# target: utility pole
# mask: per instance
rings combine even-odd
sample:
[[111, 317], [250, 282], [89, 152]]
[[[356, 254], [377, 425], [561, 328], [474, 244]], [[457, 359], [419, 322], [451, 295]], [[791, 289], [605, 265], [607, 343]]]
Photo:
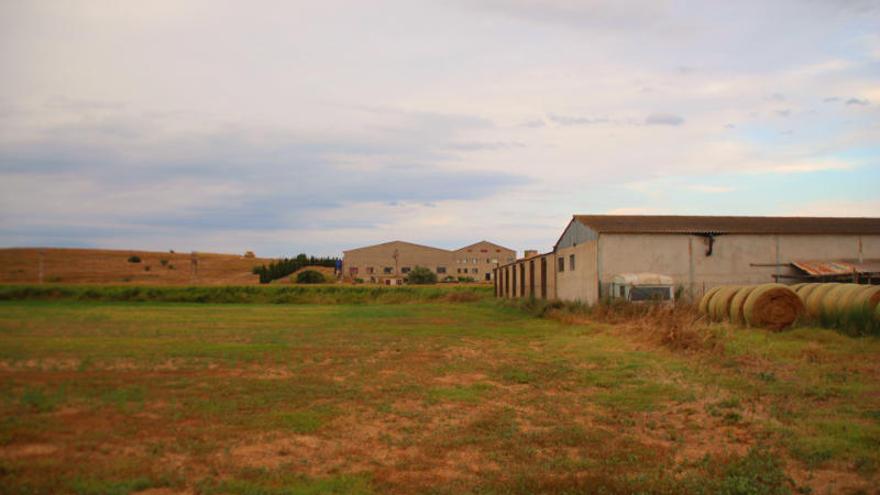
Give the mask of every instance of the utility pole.
[[44, 282], [44, 260], [45, 250], [38, 250], [38, 283], [41, 284]]
[[191, 251], [191, 284], [196, 284], [198, 277], [198, 265], [199, 261], [196, 251]]

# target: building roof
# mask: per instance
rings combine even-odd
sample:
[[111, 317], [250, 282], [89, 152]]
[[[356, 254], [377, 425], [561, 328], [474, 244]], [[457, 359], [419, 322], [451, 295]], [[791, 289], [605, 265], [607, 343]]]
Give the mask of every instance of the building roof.
[[457, 249], [454, 251], [460, 251], [465, 250], [470, 248], [474, 248], [482, 244], [486, 244], [498, 248], [509, 251], [514, 251], [514, 250], [497, 244], [490, 241], [483, 240]]
[[395, 240], [382, 243], [344, 250], [343, 254], [356, 251], [391, 245], [407, 246], [444, 252], [451, 255], [452, 251], [440, 248], [418, 244], [405, 241]]
[[880, 218], [808, 217], [759, 217], [737, 216], [670, 216], [614, 215], [575, 215], [573, 219], [599, 233], [668, 233], [733, 234], [865, 234], [880, 235]]

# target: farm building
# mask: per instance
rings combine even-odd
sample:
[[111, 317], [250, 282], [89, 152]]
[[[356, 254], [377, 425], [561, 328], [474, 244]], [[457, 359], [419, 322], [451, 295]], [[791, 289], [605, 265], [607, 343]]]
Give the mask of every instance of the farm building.
[[395, 284], [411, 270], [417, 266], [428, 268], [438, 275], [438, 279], [468, 277], [477, 281], [492, 282], [493, 270], [500, 265], [516, 261], [516, 251], [487, 241], [482, 241], [454, 250], [448, 250], [401, 241], [392, 241], [384, 243], [344, 251], [343, 270], [346, 278], [350, 280], [361, 279], [366, 282], [388, 284]]
[[834, 278], [855, 279], [864, 283], [880, 283], [880, 218], [663, 216], [574, 215], [551, 252], [527, 256], [496, 269], [496, 294], [500, 297], [532, 297], [594, 303], [607, 296], [614, 277], [621, 274], [650, 273], [671, 277], [682, 297], [698, 298], [710, 287], [722, 284], [754, 284], [778, 281], [783, 283]]

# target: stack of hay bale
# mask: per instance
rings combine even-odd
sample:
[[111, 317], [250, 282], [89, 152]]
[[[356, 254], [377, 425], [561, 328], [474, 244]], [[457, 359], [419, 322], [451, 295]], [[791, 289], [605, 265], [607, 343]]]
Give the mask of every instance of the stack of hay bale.
[[808, 316], [812, 319], [826, 326], [833, 326], [870, 325], [872, 320], [880, 322], [880, 286], [845, 283], [805, 283], [792, 286], [805, 305]]
[[793, 289], [781, 284], [771, 282], [771, 284], [740, 286], [718, 286], [711, 289], [704, 295], [699, 304], [699, 311], [714, 321], [729, 321], [736, 324], [779, 330], [792, 326], [804, 313], [804, 304]]

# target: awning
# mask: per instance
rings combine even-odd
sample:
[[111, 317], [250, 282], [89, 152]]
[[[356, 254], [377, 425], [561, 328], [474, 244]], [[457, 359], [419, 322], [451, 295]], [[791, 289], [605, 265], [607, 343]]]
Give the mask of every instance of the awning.
[[860, 263], [852, 260], [796, 260], [791, 263], [796, 267], [810, 276], [841, 276], [857, 274], [880, 274], [880, 260], [865, 260]]

